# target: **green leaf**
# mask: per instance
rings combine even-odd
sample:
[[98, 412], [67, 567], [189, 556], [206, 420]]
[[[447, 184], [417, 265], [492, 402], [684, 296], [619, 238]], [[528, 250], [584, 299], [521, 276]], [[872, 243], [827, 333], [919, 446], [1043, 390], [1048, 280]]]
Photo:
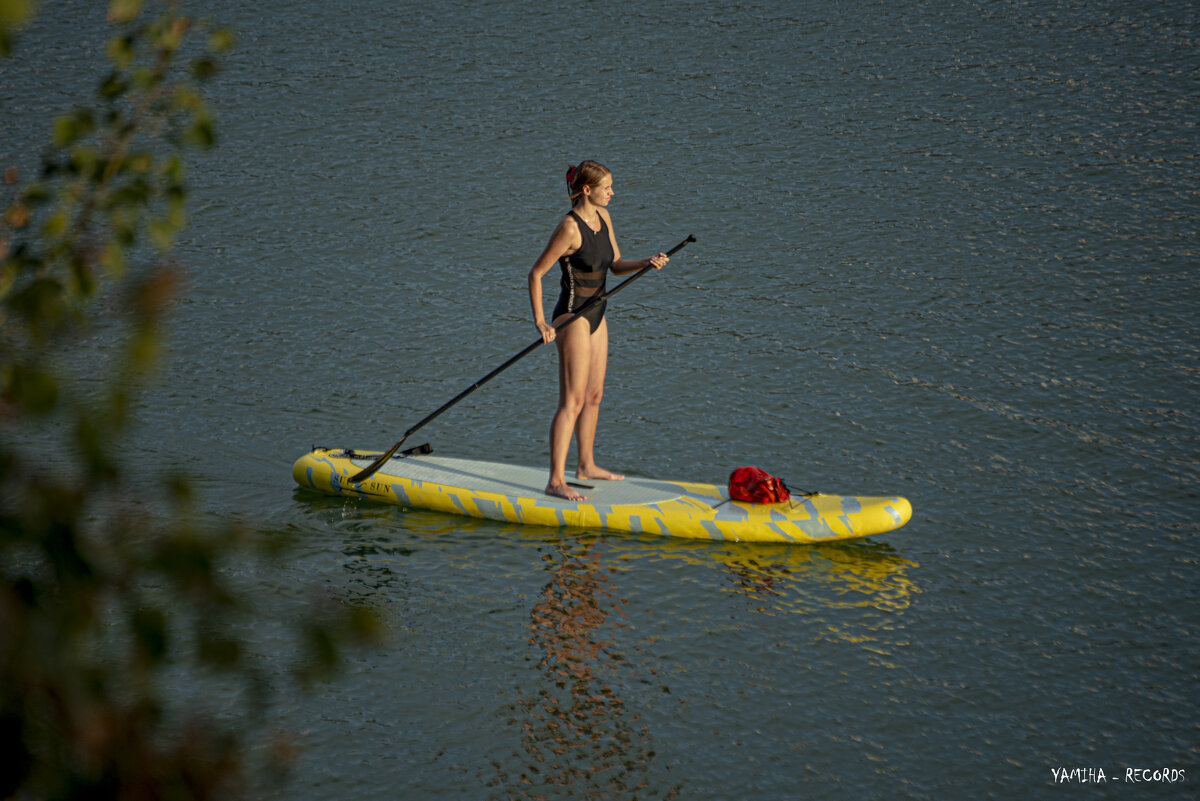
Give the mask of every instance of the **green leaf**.
[[118, 36], [110, 39], [106, 46], [106, 52], [111, 62], [118, 71], [128, 69], [134, 58], [134, 38], [130, 36]]
[[69, 222], [66, 210], [60, 210], [48, 219], [43, 229], [43, 232], [47, 239], [54, 240], [59, 238], [66, 232]]
[[170, 250], [174, 242], [177, 230], [168, 220], [161, 219], [151, 220], [147, 227], [151, 243], [161, 251], [165, 252]]
[[204, 58], [194, 60], [191, 70], [193, 77], [197, 80], [203, 82], [209, 80], [216, 75], [218, 69], [216, 63], [212, 59]]
[[103, 175], [107, 166], [107, 161], [100, 156], [95, 149], [82, 145], [72, 149], [68, 166], [71, 174], [82, 176], [98, 182]]
[[35, 366], [13, 365], [7, 376], [3, 389], [5, 400], [32, 415], [48, 414], [57, 408], [59, 397], [58, 383], [51, 374]]
[[34, 3], [30, 0], [0, 0], [0, 30], [12, 30], [27, 23], [31, 19], [34, 9]]
[[221, 28], [215, 30], [210, 34], [208, 44], [210, 51], [219, 55], [228, 53], [232, 49], [236, 42], [236, 35], [231, 29], [225, 28]]
[[158, 366], [163, 352], [163, 344], [158, 333], [152, 326], [142, 326], [134, 335], [129, 342], [127, 348], [128, 365], [134, 374], [143, 376], [151, 374]]
[[105, 245], [100, 257], [100, 263], [108, 272], [112, 277], [119, 277], [124, 274], [126, 267], [124, 248], [115, 240], [110, 240]]
[[5, 298], [13, 286], [20, 271], [16, 258], [4, 261], [0, 269], [0, 299]]
[[35, 6], [33, 0], [0, 0], [0, 55], [10, 56], [12, 52], [12, 35], [32, 18]]
[[105, 100], [112, 101], [124, 94], [129, 89], [129, 84], [119, 72], [115, 71], [100, 85], [100, 94]]
[[144, 91], [148, 90], [160, 83], [160, 79], [155, 71], [151, 68], [142, 64], [131, 71], [132, 84], [136, 89]]
[[55, 120], [53, 135], [55, 144], [61, 147], [68, 147], [81, 138], [91, 133], [95, 129], [93, 117], [89, 109], [78, 109], [70, 113], [62, 116]]
[[173, 19], [169, 18], [162, 20], [162, 25], [156, 25], [153, 35], [153, 41], [159, 49], [161, 55], [169, 55], [181, 47], [188, 25], [187, 20], [178, 18]]
[[46, 202], [50, 197], [50, 193], [47, 187], [44, 183], [38, 182], [25, 187], [23, 194], [25, 201], [32, 205], [37, 205]]
[[189, 128], [186, 135], [186, 142], [202, 149], [212, 148], [216, 141], [215, 131], [212, 119], [206, 114], [198, 114], [196, 120]]
[[109, 222], [112, 232], [113, 242], [120, 247], [129, 247], [135, 244], [137, 240], [137, 231], [139, 218], [136, 212], [124, 207], [116, 207], [109, 216]]
[[167, 158], [159, 162], [159, 173], [174, 184], [181, 184], [185, 176], [185, 165], [183, 160], [177, 155], [172, 155]]
[[167, 204], [166, 219], [169, 224], [174, 227], [177, 232], [182, 230], [186, 226], [188, 221], [185, 198], [185, 194], [180, 188], [177, 192], [174, 188], [169, 194]]
[[154, 164], [153, 154], [143, 152], [135, 152], [129, 154], [126, 158], [125, 165], [129, 170], [137, 174], [142, 175], [148, 174], [151, 170]]
[[53, 278], [38, 278], [27, 285], [12, 293], [8, 303], [8, 307], [27, 321], [34, 337], [41, 338], [62, 324], [68, 316], [64, 287], [61, 282]]
[[70, 272], [71, 280], [69, 284], [71, 296], [89, 297], [95, 293], [98, 285], [98, 281], [92, 270], [90, 259], [82, 253], [76, 253], [70, 260]]
[[184, 111], [193, 111], [202, 109], [204, 104], [198, 93], [186, 87], [178, 87], [174, 93], [172, 99], [173, 108]]
[[109, 21], [118, 24], [123, 24], [131, 21], [138, 16], [142, 9], [143, 0], [110, 0], [108, 16]]

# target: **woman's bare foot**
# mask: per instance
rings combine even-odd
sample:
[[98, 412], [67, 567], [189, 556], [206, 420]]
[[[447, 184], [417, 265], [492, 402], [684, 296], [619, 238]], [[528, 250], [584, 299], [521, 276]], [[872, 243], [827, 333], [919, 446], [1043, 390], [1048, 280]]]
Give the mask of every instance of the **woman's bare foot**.
[[574, 490], [564, 482], [562, 483], [551, 482], [545, 489], [545, 493], [550, 496], [559, 497], [569, 501], [582, 501], [586, 500], [586, 496], [582, 495]]
[[593, 465], [590, 469], [585, 469], [581, 467], [577, 469], [576, 477], [582, 480], [589, 480], [587, 479], [618, 481], [624, 480], [625, 476], [618, 474], [612, 473], [597, 466]]

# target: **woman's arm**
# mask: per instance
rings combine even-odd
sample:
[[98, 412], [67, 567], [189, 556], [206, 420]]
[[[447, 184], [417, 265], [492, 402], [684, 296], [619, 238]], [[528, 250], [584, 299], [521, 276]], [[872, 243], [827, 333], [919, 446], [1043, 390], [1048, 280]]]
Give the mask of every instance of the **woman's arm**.
[[544, 318], [542, 277], [563, 257], [575, 252], [582, 244], [581, 235], [573, 219], [568, 215], [559, 223], [542, 253], [535, 262], [528, 275], [528, 283], [531, 306], [535, 324], [542, 336], [544, 344], [553, 341], [555, 337], [555, 330]]
[[669, 261], [669, 257], [664, 253], [659, 252], [656, 256], [638, 260], [614, 260], [613, 264], [611, 268], [614, 273], [621, 275], [631, 273], [652, 265], [656, 269], [660, 269]]
[[669, 260], [665, 253], [660, 253], [653, 257], [635, 260], [622, 259], [610, 216], [606, 210], [600, 208], [599, 213], [603, 214], [608, 226], [609, 234], [614, 256], [614, 260], [610, 268], [614, 274], [622, 275], [637, 271], [651, 265], [656, 269], [661, 269]]

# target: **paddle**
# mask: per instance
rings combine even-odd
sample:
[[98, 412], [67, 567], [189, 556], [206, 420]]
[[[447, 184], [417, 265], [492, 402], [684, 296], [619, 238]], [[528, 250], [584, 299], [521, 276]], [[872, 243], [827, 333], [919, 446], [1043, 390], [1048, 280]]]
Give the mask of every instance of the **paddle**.
[[[350, 483], [360, 483], [375, 473], [394, 455], [409, 436], [459, 402], [468, 395], [544, 343], [540, 337], [517, 354], [460, 393], [441, 407], [427, 416], [407, 431], [400, 440], [363, 470], [348, 479]], [[585, 313], [594, 305], [610, 297], [651, 269], [653, 265], [647, 265], [610, 290], [593, 297], [572, 315], [553, 326], [556, 330], [566, 326]], [[693, 235], [689, 235], [685, 240], [667, 252], [666, 256], [671, 256], [691, 242], [697, 241]]]

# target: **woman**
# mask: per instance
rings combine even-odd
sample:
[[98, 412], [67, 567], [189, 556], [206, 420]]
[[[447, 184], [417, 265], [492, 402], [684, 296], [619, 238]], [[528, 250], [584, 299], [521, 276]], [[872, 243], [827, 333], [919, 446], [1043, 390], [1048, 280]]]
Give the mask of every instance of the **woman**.
[[[608, 331], [604, 316], [605, 301], [597, 302], [583, 315], [561, 329], [553, 327], [605, 290], [606, 271], [622, 275], [650, 266], [660, 270], [669, 258], [663, 253], [642, 260], [622, 260], [607, 207], [614, 194], [611, 171], [590, 159], [568, 169], [567, 180], [572, 209], [556, 226], [548, 244], [529, 272], [528, 283], [535, 324], [545, 343], [556, 342], [559, 356], [559, 400], [550, 431], [551, 467], [546, 493], [573, 501], [587, 500], [566, 483], [565, 466], [573, 431], [576, 439], [578, 458], [576, 476], [580, 479], [621, 480], [625, 477], [606, 471], [595, 464], [593, 446], [607, 363]], [[556, 262], [562, 267], [561, 294], [549, 324], [544, 316], [542, 278]]]

